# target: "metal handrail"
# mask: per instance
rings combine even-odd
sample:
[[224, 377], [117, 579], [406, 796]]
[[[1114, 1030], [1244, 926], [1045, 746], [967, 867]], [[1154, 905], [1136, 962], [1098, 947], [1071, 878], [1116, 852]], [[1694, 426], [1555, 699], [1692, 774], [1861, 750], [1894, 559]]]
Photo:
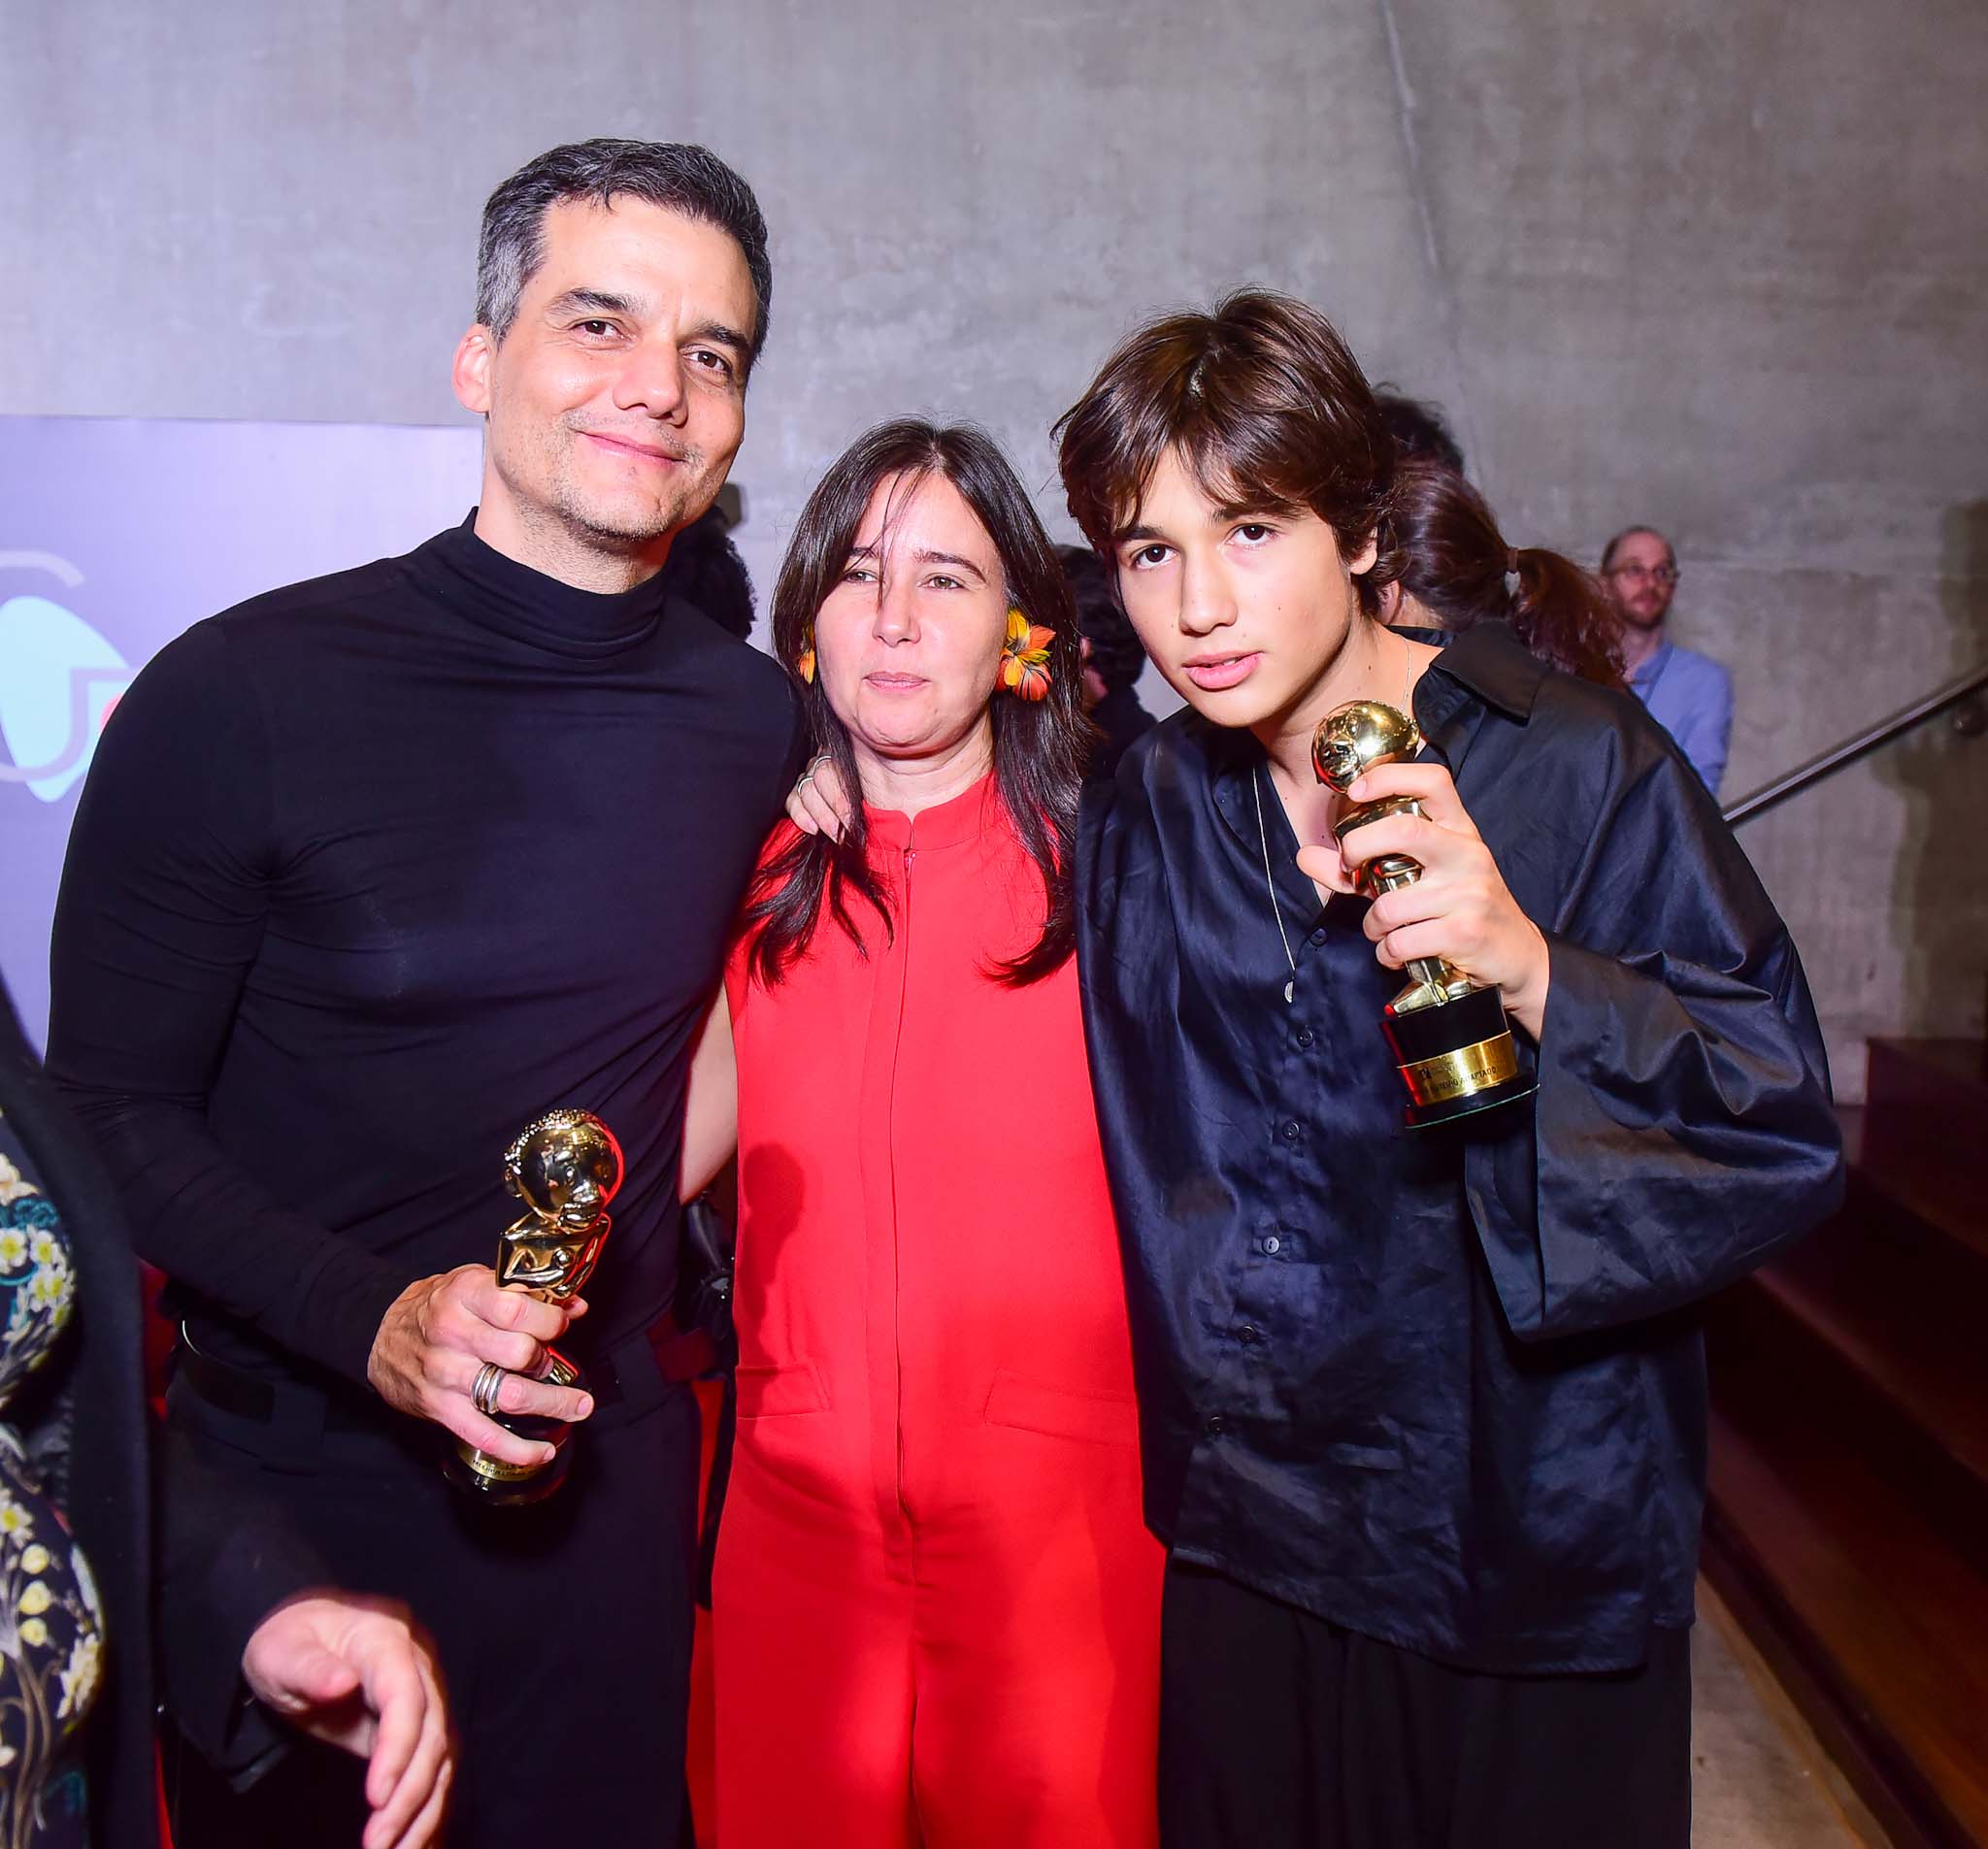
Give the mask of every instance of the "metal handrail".
[[1724, 810], [1725, 822], [1735, 827], [1783, 802], [1942, 712], [1988, 689], [1988, 661], [1848, 741], [1788, 772]]

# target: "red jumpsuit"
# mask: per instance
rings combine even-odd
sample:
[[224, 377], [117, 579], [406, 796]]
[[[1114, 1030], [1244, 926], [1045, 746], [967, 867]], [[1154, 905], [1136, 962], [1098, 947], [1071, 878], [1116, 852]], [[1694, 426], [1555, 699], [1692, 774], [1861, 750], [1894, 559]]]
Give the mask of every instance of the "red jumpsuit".
[[718, 1849], [1147, 1849], [1153, 1842], [1161, 1548], [1143, 1526], [1124, 1285], [1089, 1089], [1074, 963], [1023, 988], [991, 979], [990, 965], [1032, 944], [1044, 915], [1044, 889], [989, 779], [919, 817], [869, 811], [870, 853], [890, 896], [894, 934], [857, 903], [867, 959], [826, 912], [807, 954], [773, 990], [746, 980], [742, 947], [727, 973], [739, 1072], [738, 1428], [713, 1583]]

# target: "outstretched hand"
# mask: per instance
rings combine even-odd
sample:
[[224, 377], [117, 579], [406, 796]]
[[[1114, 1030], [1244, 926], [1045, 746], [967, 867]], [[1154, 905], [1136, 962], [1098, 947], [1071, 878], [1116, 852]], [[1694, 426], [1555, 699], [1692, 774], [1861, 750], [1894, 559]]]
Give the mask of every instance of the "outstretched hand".
[[1537, 1040], [1541, 1036], [1550, 970], [1546, 939], [1516, 903], [1456, 792], [1449, 771], [1439, 763], [1388, 764], [1367, 772], [1347, 791], [1348, 800], [1359, 804], [1393, 796], [1413, 797], [1424, 813], [1389, 815], [1349, 832], [1342, 844], [1304, 847], [1297, 856], [1300, 870], [1323, 888], [1342, 893], [1355, 892], [1358, 868], [1379, 855], [1400, 854], [1415, 860], [1423, 870], [1418, 881], [1374, 900], [1363, 925], [1383, 966], [1398, 969], [1416, 959], [1442, 958], [1480, 985], [1502, 988], [1507, 1014]]
[[438, 1841], [453, 1769], [453, 1749], [441, 1674], [426, 1639], [414, 1629], [405, 1608], [392, 1601], [331, 1591], [304, 1594], [274, 1608], [251, 1634], [243, 1656], [243, 1676], [254, 1695], [300, 1731], [368, 1761], [365, 1790], [372, 1816], [362, 1836], [362, 1849], [419, 1849]]

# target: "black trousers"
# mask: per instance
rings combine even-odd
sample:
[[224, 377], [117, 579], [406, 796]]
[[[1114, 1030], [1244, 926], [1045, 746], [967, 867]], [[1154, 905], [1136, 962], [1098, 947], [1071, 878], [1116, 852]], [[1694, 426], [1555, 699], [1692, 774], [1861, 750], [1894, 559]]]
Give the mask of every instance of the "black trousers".
[[[683, 1769], [691, 1635], [699, 1417], [689, 1390], [671, 1387], [661, 1405], [618, 1425], [579, 1429], [571, 1477], [547, 1502], [521, 1509], [489, 1509], [449, 1487], [426, 1461], [428, 1433], [394, 1456], [376, 1439], [326, 1437], [314, 1456], [279, 1469], [259, 1433], [174, 1390], [173, 1418], [217, 1468], [252, 1470], [263, 1496], [280, 1502], [345, 1587], [402, 1599], [434, 1637], [448, 1686], [459, 1747], [447, 1841], [455, 1849], [541, 1849], [547, 1843], [588, 1844], [588, 1849], [687, 1849], [689, 1834]], [[169, 1756], [166, 1793], [178, 1849], [353, 1849], [366, 1817], [359, 1760], [305, 1741], [240, 1796], [185, 1749]]]
[[1690, 1675], [1688, 1632], [1657, 1632], [1642, 1668], [1611, 1674], [1508, 1677], [1460, 1670], [1342, 1629], [1211, 1572], [1176, 1563], [1168, 1568], [1163, 1607], [1160, 1808], [1162, 1849], [1688, 1849], [1690, 1831]]

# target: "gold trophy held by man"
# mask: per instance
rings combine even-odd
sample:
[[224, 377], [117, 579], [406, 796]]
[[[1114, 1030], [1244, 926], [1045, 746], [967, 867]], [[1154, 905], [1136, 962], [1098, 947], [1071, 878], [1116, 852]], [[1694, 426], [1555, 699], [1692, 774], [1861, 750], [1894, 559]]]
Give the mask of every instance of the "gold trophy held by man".
[[[1382, 1026], [1409, 1098], [1404, 1118], [1410, 1127], [1444, 1122], [1532, 1094], [1538, 1083], [1521, 1064], [1497, 987], [1480, 987], [1443, 958], [1419, 958], [1406, 964], [1410, 980], [1383, 1010]], [[1422, 739], [1411, 717], [1379, 701], [1355, 701], [1336, 709], [1317, 728], [1312, 744], [1313, 769], [1320, 781], [1343, 795], [1363, 774], [1382, 765], [1408, 762], [1421, 748]], [[1360, 866], [1355, 884], [1371, 900], [1412, 883], [1422, 875], [1419, 864], [1404, 854], [1379, 854]], [[1415, 798], [1399, 794], [1350, 806], [1333, 829], [1342, 846], [1352, 832], [1390, 815], [1424, 813]]]
[[[623, 1158], [617, 1141], [600, 1118], [582, 1110], [562, 1107], [537, 1119], [511, 1144], [504, 1159], [506, 1187], [526, 1208], [501, 1235], [495, 1270], [498, 1286], [518, 1286], [543, 1303], [564, 1305], [574, 1298], [592, 1274], [613, 1223], [606, 1209], [623, 1180]], [[550, 1461], [527, 1465], [512, 1464], [458, 1438], [445, 1457], [445, 1471], [457, 1486], [495, 1505], [536, 1502], [556, 1491], [570, 1468], [571, 1424], [552, 1418], [506, 1413], [498, 1408], [507, 1370], [486, 1362], [475, 1378], [470, 1397], [477, 1410], [520, 1437], [552, 1446]], [[585, 1379], [578, 1365], [547, 1344], [533, 1378], [583, 1391]]]

